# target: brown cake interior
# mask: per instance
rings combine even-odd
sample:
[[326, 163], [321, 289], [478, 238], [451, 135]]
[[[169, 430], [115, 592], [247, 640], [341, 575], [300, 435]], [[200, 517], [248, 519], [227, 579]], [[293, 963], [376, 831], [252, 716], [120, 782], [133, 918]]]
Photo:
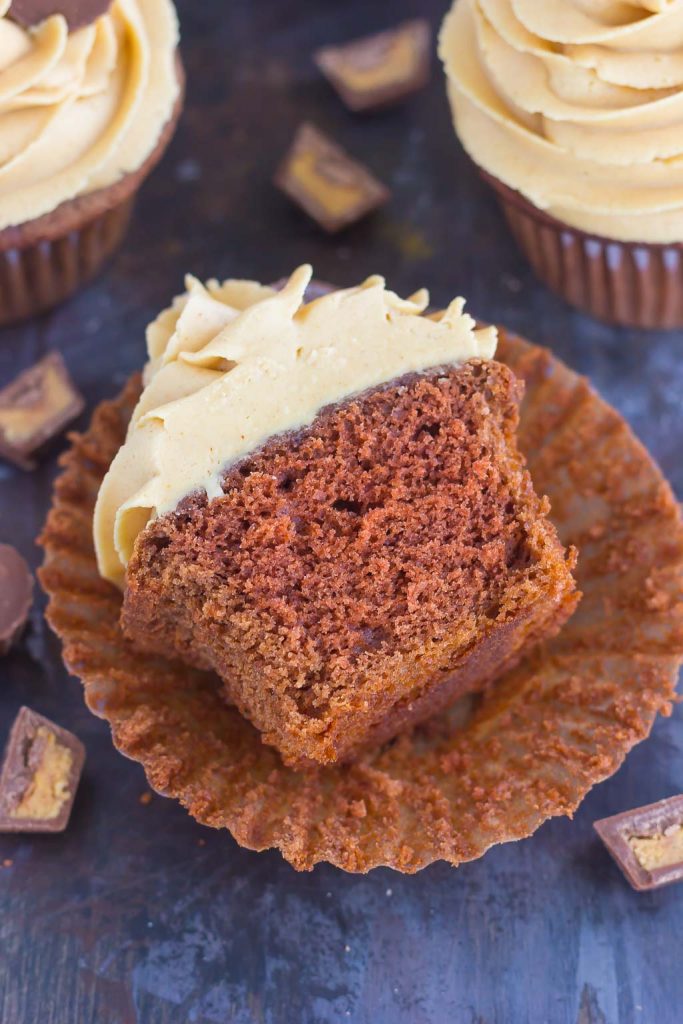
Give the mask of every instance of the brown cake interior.
[[527, 651], [530, 644], [557, 631], [578, 601], [571, 572], [574, 555], [566, 555], [547, 516], [547, 504], [536, 496], [515, 441], [521, 385], [503, 364], [475, 361], [401, 379], [322, 412], [306, 431], [271, 439], [263, 448], [225, 473], [222, 498], [188, 497], [177, 510], [153, 521], [139, 537], [128, 570], [121, 624], [129, 638], [146, 650], [176, 655], [193, 665], [215, 670], [224, 681], [226, 694], [290, 763], [329, 762], [349, 757], [365, 743], [382, 741], [449, 704], [463, 693], [482, 688]]

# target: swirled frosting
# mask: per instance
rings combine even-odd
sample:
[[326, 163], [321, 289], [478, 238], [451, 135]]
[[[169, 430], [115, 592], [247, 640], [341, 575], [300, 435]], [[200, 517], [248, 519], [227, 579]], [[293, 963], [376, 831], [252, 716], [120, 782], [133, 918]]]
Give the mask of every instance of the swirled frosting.
[[149, 361], [144, 374], [145, 389], [133, 414], [126, 439], [101, 486], [95, 511], [94, 534], [101, 575], [121, 586], [136, 537], [153, 517], [172, 511], [184, 497], [203, 490], [210, 499], [222, 495], [221, 481], [226, 468], [262, 445], [270, 437], [309, 425], [322, 408], [405, 374], [463, 362], [473, 357], [492, 358], [496, 347], [496, 329], [475, 330], [474, 320], [463, 312], [463, 299], [455, 299], [445, 312], [433, 319], [421, 316], [430, 298], [424, 289], [405, 301], [386, 289], [384, 279], [374, 275], [357, 287], [336, 291], [306, 304], [303, 297], [312, 273], [310, 266], [301, 266], [280, 292], [251, 281], [210, 282], [205, 286], [189, 276], [186, 292], [147, 329]]
[[456, 0], [442, 27], [439, 50], [448, 77], [448, 89], [457, 132], [466, 150], [479, 166], [569, 226], [615, 240], [662, 243], [683, 241], [683, 0]]
[[48, 214], [63, 202], [112, 184], [141, 166], [154, 149], [177, 100], [179, 85], [175, 64], [178, 29], [175, 10], [170, 0], [114, 0], [108, 12], [91, 24], [69, 34], [65, 17], [56, 14], [29, 31], [9, 19], [9, 0], [0, 0], [0, 230]]

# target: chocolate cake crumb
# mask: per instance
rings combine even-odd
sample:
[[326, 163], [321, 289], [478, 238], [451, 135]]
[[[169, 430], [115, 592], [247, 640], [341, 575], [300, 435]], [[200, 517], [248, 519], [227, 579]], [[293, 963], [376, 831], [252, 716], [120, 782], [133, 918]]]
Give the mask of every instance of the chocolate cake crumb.
[[209, 501], [204, 494], [188, 497], [176, 510], [151, 522], [138, 538], [127, 576], [121, 626], [139, 649], [175, 655], [195, 666], [217, 671], [224, 683], [226, 696], [261, 730], [265, 742], [275, 745], [288, 763], [332, 762], [351, 757], [364, 744], [383, 741], [445, 707], [462, 694], [480, 689], [526, 654], [530, 645], [558, 630], [578, 601], [572, 576], [573, 554], [567, 557], [547, 516], [547, 502], [536, 496], [515, 440], [522, 386], [509, 369], [498, 363], [474, 360], [465, 365], [409, 376], [322, 411], [309, 429], [276, 438], [224, 474], [223, 496]]

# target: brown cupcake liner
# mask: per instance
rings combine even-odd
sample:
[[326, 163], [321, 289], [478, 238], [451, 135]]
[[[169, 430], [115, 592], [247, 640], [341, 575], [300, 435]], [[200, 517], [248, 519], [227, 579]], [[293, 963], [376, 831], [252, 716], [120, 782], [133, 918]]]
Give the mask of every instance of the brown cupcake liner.
[[683, 531], [678, 506], [663, 476], [619, 415], [593, 392], [588, 384], [545, 350], [503, 334], [498, 356], [527, 382], [519, 437], [538, 490], [549, 495], [562, 541], [580, 548], [578, 583], [585, 596], [578, 610], [559, 636], [492, 687], [483, 697], [461, 701], [448, 713], [347, 765], [298, 771], [286, 767], [248, 722], [224, 703], [216, 677], [133, 651], [118, 627], [121, 594], [98, 576], [92, 541], [92, 512], [99, 484], [122, 440], [141, 385], [133, 378], [118, 399], [98, 406], [88, 432], [73, 437], [41, 540], [47, 554], [40, 576], [49, 597], [48, 620], [63, 641], [65, 664], [84, 683], [87, 706], [109, 722], [117, 749], [143, 765], [152, 788], [181, 802], [200, 823], [230, 830], [241, 845], [258, 850], [276, 846], [298, 870], [326, 860], [348, 871], [362, 872], [383, 864], [408, 873], [441, 859], [455, 865], [481, 856], [492, 845], [528, 836], [552, 815], [571, 814], [591, 787], [617, 770], [630, 747], [647, 736], [658, 712], [668, 715], [683, 654]]
[[480, 174], [494, 189], [505, 217], [519, 246], [544, 284], [570, 304], [608, 324], [653, 329], [669, 329], [683, 326], [683, 244], [628, 243], [588, 234], [563, 223], [536, 207], [522, 195], [479, 168]]
[[128, 227], [135, 197], [131, 197], [119, 205], [97, 216], [80, 228], [54, 240], [45, 239], [23, 248], [10, 248], [0, 252], [0, 326], [23, 320], [52, 308], [71, 296], [96, 275], [121, 242]]
[[141, 167], [125, 176], [113, 185], [63, 203], [53, 211], [26, 223], [0, 230], [0, 326], [6, 326], [42, 313], [66, 300], [97, 275], [121, 243], [127, 231], [137, 192], [145, 179], [162, 157], [173, 135], [182, 108], [184, 80], [183, 68], [178, 57], [176, 64], [181, 89], [172, 114], [163, 129], [156, 147]]

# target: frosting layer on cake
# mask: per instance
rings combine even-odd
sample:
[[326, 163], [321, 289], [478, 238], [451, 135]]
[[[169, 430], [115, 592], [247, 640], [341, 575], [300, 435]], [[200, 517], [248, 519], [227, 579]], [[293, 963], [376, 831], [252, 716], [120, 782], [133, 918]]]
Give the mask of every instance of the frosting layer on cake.
[[114, 0], [108, 12], [91, 24], [70, 33], [63, 15], [54, 15], [32, 30], [11, 21], [10, 0], [0, 0], [0, 230], [48, 214], [63, 202], [110, 185], [141, 166], [152, 153], [180, 93], [175, 58], [178, 36], [177, 16], [171, 0]]
[[660, 243], [683, 242], [683, 0], [457, 0], [442, 27], [440, 45], [457, 132], [466, 150], [478, 165], [542, 209], [575, 228], [616, 240]]
[[384, 279], [375, 275], [353, 289], [338, 290], [306, 304], [304, 294], [313, 272], [308, 265], [297, 269], [280, 292], [251, 281], [201, 282], [189, 277], [186, 292], [147, 329], [149, 361], [144, 376], [145, 388], [130, 423], [127, 437], [102, 484], [95, 512], [95, 542], [100, 573], [121, 586], [136, 538], [152, 518], [173, 510], [184, 497], [203, 490], [210, 499], [221, 496], [224, 469], [259, 448], [268, 438], [309, 425], [321, 409], [396, 378], [444, 365], [456, 365], [476, 357], [493, 358], [497, 336], [494, 327], [476, 330], [474, 320], [463, 311], [464, 301], [456, 298], [437, 318], [422, 317], [430, 298], [424, 289], [405, 301], [386, 289]]

